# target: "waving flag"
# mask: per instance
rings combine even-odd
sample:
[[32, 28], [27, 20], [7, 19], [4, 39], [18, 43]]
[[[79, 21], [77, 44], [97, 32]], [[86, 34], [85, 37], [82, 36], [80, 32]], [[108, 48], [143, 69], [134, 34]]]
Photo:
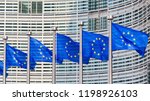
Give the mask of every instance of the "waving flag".
[[33, 57], [35, 61], [40, 62], [52, 62], [52, 51], [50, 50], [39, 41], [37, 39], [30, 37], [30, 53], [32, 57], [32, 59]]
[[4, 62], [0, 61], [0, 75], [3, 75], [3, 63]]
[[89, 57], [97, 59], [104, 61], [108, 60], [108, 37], [98, 34], [92, 32], [82, 31], [83, 44], [87, 44], [86, 43], [88, 44], [90, 48], [87, 48], [91, 50], [85, 50], [91, 52], [90, 54], [92, 55]]
[[[17, 49], [12, 47], [8, 44], [6, 46], [6, 66], [7, 68], [11, 66], [16, 66], [21, 67], [26, 69], [27, 67], [27, 54]], [[31, 62], [30, 67], [31, 70], [34, 69], [36, 64], [33, 58], [31, 56], [30, 60], [30, 64]]]
[[[0, 75], [3, 75], [3, 65], [4, 67], [3, 61], [0, 61]], [[8, 73], [6, 73], [6, 78], [8, 75]]]
[[148, 34], [145, 33], [140, 31], [134, 30], [130, 28], [125, 27], [114, 23], [112, 23], [112, 43], [113, 47], [112, 45], [112, 50], [135, 50], [142, 56], [144, 56], [145, 50], [148, 43]]
[[[67, 59], [74, 62], [78, 62], [79, 64], [79, 43], [77, 42], [75, 42], [70, 38], [66, 36], [61, 34], [57, 34], [56, 37], [56, 56], [58, 60], [62, 60], [63, 61], [65, 59]], [[86, 53], [83, 53], [83, 57], [83, 63], [86, 64], [89, 62], [89, 54], [87, 51]], [[84, 50], [87, 48], [83, 48], [83, 51], [84, 52]]]

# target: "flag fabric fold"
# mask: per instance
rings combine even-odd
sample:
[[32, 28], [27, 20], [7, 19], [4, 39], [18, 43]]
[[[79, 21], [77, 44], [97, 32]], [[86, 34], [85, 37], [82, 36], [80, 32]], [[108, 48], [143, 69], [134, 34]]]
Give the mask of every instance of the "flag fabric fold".
[[[79, 64], [79, 43], [72, 40], [70, 37], [57, 33], [56, 36], [56, 58], [59, 60], [63, 61], [65, 59], [75, 62], [78, 62]], [[87, 48], [83, 47], [83, 56], [82, 54], [83, 58], [83, 64], [88, 64], [89, 62], [89, 54], [88, 52], [84, 53], [84, 52], [86, 49]]]
[[139, 31], [129, 28], [113, 23], [112, 24], [112, 48], [113, 52], [115, 50], [135, 50], [142, 56], [144, 56], [145, 50], [147, 46], [148, 42], [148, 34], [147, 34], [143, 32]]
[[107, 61], [108, 59], [108, 37], [104, 36], [100, 34], [97, 34], [93, 32], [82, 31], [82, 34], [83, 44], [88, 44], [89, 50], [85, 50], [89, 52], [90, 52], [90, 57], [93, 58], [98, 59], [103, 61]]
[[35, 61], [38, 62], [52, 62], [52, 51], [50, 50], [38, 40], [34, 38], [30, 37], [30, 54], [32, 57], [32, 59], [33, 57]]
[[[4, 67], [3, 61], [0, 61], [0, 75], [3, 75], [3, 65]], [[8, 75], [8, 73], [6, 73], [6, 78]]]
[[[12, 66], [16, 66], [27, 69], [27, 54], [23, 52], [22, 51], [17, 49], [13, 47], [8, 44], [6, 44], [6, 66], [8, 70], [8, 67]], [[36, 63], [32, 57], [30, 59], [30, 68], [32, 71], [35, 67]]]
[[0, 61], [0, 75], [3, 75], [3, 63], [4, 62]]

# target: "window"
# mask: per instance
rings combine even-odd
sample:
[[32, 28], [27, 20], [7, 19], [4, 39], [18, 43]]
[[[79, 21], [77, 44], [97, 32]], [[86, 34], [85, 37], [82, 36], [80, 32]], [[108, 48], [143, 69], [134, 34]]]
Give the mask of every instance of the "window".
[[88, 0], [89, 5], [88, 3], [89, 6], [89, 10], [96, 10], [100, 8], [100, 9], [105, 8], [107, 8], [107, 0]]
[[88, 20], [88, 30], [91, 31], [95, 31], [96, 29], [96, 18], [92, 18]]
[[98, 3], [97, 0], [90, 0], [88, 1], [89, 5], [88, 3], [89, 7], [89, 10], [96, 10], [98, 5], [96, 4]]
[[29, 9], [28, 6], [28, 2], [24, 1], [26, 2], [24, 2], [21, 4], [22, 8], [22, 13], [28, 13]]
[[100, 17], [100, 30], [102, 30], [107, 29], [107, 17]]
[[107, 8], [107, 0], [100, 0], [99, 2], [100, 4], [99, 5], [100, 7], [98, 8]]
[[42, 13], [42, 2], [37, 2], [37, 13]]
[[36, 3], [37, 2], [32, 2], [32, 13], [36, 13], [36, 5], [37, 7]]
[[34, 13], [32, 14], [42, 13], [42, 2], [40, 1], [31, 1], [33, 2], [27, 1], [20, 1], [19, 4], [19, 13]]

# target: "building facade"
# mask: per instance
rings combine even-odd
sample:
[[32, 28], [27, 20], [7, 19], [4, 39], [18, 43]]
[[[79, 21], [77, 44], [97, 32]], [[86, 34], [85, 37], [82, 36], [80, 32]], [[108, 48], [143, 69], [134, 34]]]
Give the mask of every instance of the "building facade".
[[[150, 33], [150, 4], [149, 0], [86, 0], [64, 0], [62, 3], [62, 0], [0, 0], [0, 55], [0, 60], [3, 60], [3, 42], [2, 38], [5, 34], [9, 37], [8, 42], [13, 46], [27, 53], [27, 33], [32, 31], [32, 37], [33, 37], [39, 40], [50, 49], [52, 50], [53, 46], [53, 32], [50, 30], [54, 27], [58, 27], [58, 32], [67, 35], [76, 41], [79, 41], [79, 27], [78, 25], [80, 21], [84, 22], [83, 30], [92, 31], [108, 36], [108, 25], [107, 16], [111, 14], [115, 17], [113, 22], [126, 26], [149, 33]], [[134, 51], [113, 51], [113, 83], [148, 83], [149, 74], [150, 52], [150, 47], [148, 44], [144, 58]], [[108, 72], [108, 62], [103, 62], [99, 60], [91, 59], [89, 65], [83, 65], [83, 83], [88, 84], [104, 84], [108, 83], [107, 70]], [[56, 67], [57, 72], [56, 79], [57, 84], [79, 84], [79, 64], [67, 60], [62, 64], [57, 64]], [[31, 83], [52, 83], [52, 63], [38, 62], [35, 70], [31, 71]], [[17, 67], [10, 67], [8, 71], [7, 83], [26, 83], [26, 78], [27, 70]], [[0, 76], [0, 81], [2, 84], [2, 76]]]

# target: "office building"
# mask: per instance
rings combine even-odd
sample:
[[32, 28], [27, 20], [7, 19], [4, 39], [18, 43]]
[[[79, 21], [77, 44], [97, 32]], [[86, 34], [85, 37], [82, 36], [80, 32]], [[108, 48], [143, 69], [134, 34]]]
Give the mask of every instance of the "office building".
[[[76, 41], [79, 41], [79, 28], [78, 23], [83, 20], [84, 24], [83, 29], [89, 31], [93, 31], [107, 36], [109, 28], [107, 18], [108, 15], [113, 15], [114, 17], [113, 22], [132, 28], [146, 32], [150, 33], [150, 0], [63, 0], [65, 1], [59, 0], [0, 0], [0, 55], [0, 60], [3, 60], [3, 42], [2, 38], [5, 34], [9, 37], [8, 42], [13, 46], [27, 53], [27, 33], [32, 31], [32, 37], [33, 37], [39, 40], [50, 49], [52, 50], [53, 46], [53, 32], [50, 30], [54, 27], [58, 27], [58, 32], [67, 35]], [[150, 45], [148, 45], [146, 51], [145, 55], [143, 58], [135, 51], [113, 51], [113, 83], [129, 83], [134, 84], [138, 83], [142, 84], [144, 83], [148, 83], [149, 74], [150, 52]], [[108, 83], [108, 62], [103, 62], [99, 60], [91, 59], [89, 64], [83, 66], [83, 83], [88, 84], [104, 84]], [[57, 64], [56, 67], [57, 72], [56, 81], [59, 84], [79, 84], [79, 64], [67, 60], [62, 64]], [[52, 83], [52, 63], [38, 62], [35, 70], [31, 71], [31, 83]], [[26, 70], [18, 67], [11, 67], [8, 71], [7, 83], [26, 83]], [[2, 84], [2, 76], [0, 76], [0, 80]]]

